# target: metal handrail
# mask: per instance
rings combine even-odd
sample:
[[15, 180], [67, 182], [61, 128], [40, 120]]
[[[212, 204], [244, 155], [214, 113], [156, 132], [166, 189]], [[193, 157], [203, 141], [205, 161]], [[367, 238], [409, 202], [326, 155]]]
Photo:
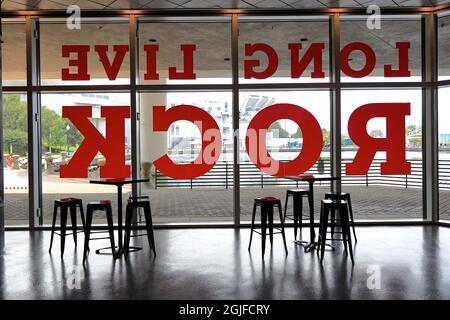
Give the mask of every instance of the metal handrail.
[[[411, 164], [411, 174], [407, 175], [381, 175], [380, 171], [381, 163], [385, 162], [385, 159], [374, 159], [366, 175], [358, 176], [342, 175], [342, 184], [347, 185], [380, 185], [410, 188], [421, 188], [423, 179], [422, 160], [418, 159], [407, 159]], [[191, 180], [179, 180], [168, 177], [156, 170], [155, 177], [155, 188], [165, 188], [169, 187], [178, 188], [191, 188], [206, 187], [223, 188], [227, 189], [232, 187], [233, 175], [232, 162], [226, 161], [219, 161], [215, 165], [209, 172], [202, 176]], [[259, 188], [278, 186], [297, 186], [298, 183], [287, 179], [270, 176], [264, 173], [251, 162], [240, 162], [240, 185], [244, 187], [261, 187]], [[439, 189], [450, 189], [450, 160], [439, 160]], [[329, 159], [323, 159], [323, 173], [331, 173], [331, 164]], [[319, 173], [317, 163], [305, 173], [315, 174]], [[353, 159], [342, 159], [342, 172], [345, 173], [345, 165], [353, 161]], [[322, 182], [323, 185], [329, 185], [329, 182]]]

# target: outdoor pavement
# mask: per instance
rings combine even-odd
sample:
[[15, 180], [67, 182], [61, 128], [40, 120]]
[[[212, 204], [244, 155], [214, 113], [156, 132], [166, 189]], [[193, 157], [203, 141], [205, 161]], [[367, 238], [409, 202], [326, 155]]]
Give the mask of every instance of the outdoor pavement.
[[[150, 195], [153, 216], [156, 223], [167, 222], [215, 222], [232, 221], [233, 202], [232, 197], [233, 189], [181, 189], [165, 188], [156, 190], [144, 190], [144, 194]], [[351, 193], [355, 219], [369, 219], [373, 220], [386, 219], [399, 219], [422, 218], [422, 196], [421, 189], [412, 189], [378, 186], [345, 186], [344, 191]], [[104, 193], [48, 193], [43, 196], [44, 209], [43, 214], [45, 224], [50, 224], [54, 199], [69, 197], [79, 197], [86, 203], [93, 200], [104, 199], [111, 200], [115, 211], [117, 208], [117, 193], [109, 191]], [[7, 224], [26, 224], [28, 220], [28, 195], [24, 193], [8, 193], [6, 197], [5, 211]], [[271, 195], [279, 198], [284, 202], [286, 187], [273, 187], [271, 188], [241, 188], [241, 206], [242, 220], [249, 220], [253, 206], [253, 198]], [[320, 206], [320, 201], [329, 189], [328, 187], [315, 187], [315, 210], [317, 216]], [[446, 192], [441, 195], [441, 207], [450, 208], [450, 193]], [[123, 198], [124, 206], [130, 190], [124, 190]], [[104, 220], [99, 212], [95, 221]], [[307, 209], [307, 204], [305, 199], [303, 208]], [[292, 208], [292, 201], [289, 207]], [[449, 217], [448, 210], [446, 216]]]
[[[166, 188], [150, 189], [150, 185], [142, 183], [142, 193], [150, 196], [153, 217], [155, 223], [190, 223], [213, 222], [231, 222], [233, 218], [233, 189], [215, 188]], [[355, 219], [368, 220], [407, 219], [420, 219], [422, 215], [422, 190], [417, 188], [411, 188], [371, 185], [367, 187], [365, 185], [359, 186], [344, 185], [342, 190], [351, 194]], [[83, 199], [85, 205], [90, 201], [105, 199], [112, 200], [113, 209], [117, 211], [117, 195], [115, 186], [110, 186], [89, 184], [86, 179], [66, 179], [62, 180], [56, 175], [44, 175], [43, 180], [43, 218], [44, 224], [51, 224], [51, 218], [54, 200], [66, 197], [77, 197]], [[15, 171], [5, 170], [5, 216], [7, 225], [28, 225], [28, 201], [27, 178], [26, 170]], [[241, 187], [241, 221], [247, 221], [251, 219], [251, 211], [253, 207], [253, 199], [262, 196], [274, 196], [280, 198], [284, 207], [285, 192], [289, 187], [284, 186], [266, 187], [254, 186], [256, 187]], [[441, 217], [450, 221], [450, 191], [440, 191]], [[321, 201], [325, 192], [329, 191], [329, 187], [316, 183], [315, 188], [315, 211], [318, 216]], [[125, 186], [123, 193], [123, 207], [131, 191], [130, 186]], [[105, 222], [104, 217], [100, 211], [95, 217], [96, 224]], [[304, 207], [307, 211], [307, 202], [305, 198]], [[300, 185], [301, 188], [307, 188], [307, 185]], [[292, 201], [288, 207], [292, 208]]]

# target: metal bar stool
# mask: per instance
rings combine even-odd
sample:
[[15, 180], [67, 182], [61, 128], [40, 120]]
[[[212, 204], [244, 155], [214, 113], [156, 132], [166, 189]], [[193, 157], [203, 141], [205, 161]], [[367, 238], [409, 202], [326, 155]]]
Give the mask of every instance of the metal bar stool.
[[[357, 240], [355, 229], [351, 199], [350, 194], [348, 193], [340, 192], [342, 193], [336, 192], [329, 192], [325, 193], [325, 199], [338, 200], [342, 200], [346, 201], [348, 205], [349, 219], [350, 226], [352, 227], [353, 234], [354, 236], [355, 242], [356, 244]], [[332, 237], [334, 234], [334, 229], [336, 217], [334, 211], [332, 211], [331, 216], [331, 231]]]
[[[126, 207], [125, 230], [125, 235], [124, 246], [125, 256], [127, 257], [130, 251], [130, 248], [136, 251], [142, 248], [131, 247], [129, 246], [131, 237], [143, 236], [147, 235], [148, 242], [150, 247], [156, 257], [156, 249], [155, 245], [153, 228], [151, 210], [150, 201], [148, 196], [130, 196]], [[134, 218], [133, 211], [138, 208], [144, 208], [144, 214], [147, 234], [131, 235], [133, 216]]]
[[[352, 264], [354, 264], [352, 243], [351, 240], [351, 233], [349, 225], [348, 205], [346, 201], [340, 200], [335, 201], [328, 199], [324, 199], [321, 203], [320, 223], [319, 234], [319, 244], [317, 249], [321, 251], [321, 261], [323, 261], [324, 252], [325, 250], [326, 240], [336, 240], [343, 241], [344, 245], [345, 253], [351, 252], [350, 253]], [[335, 210], [339, 212], [340, 221], [340, 225], [342, 229], [342, 239], [327, 238], [327, 231], [328, 223], [330, 216], [330, 210]]]
[[[271, 246], [273, 246], [273, 234], [281, 233], [283, 238], [284, 246], [286, 254], [288, 254], [286, 243], [284, 228], [284, 222], [281, 209], [281, 201], [274, 197], [263, 197], [254, 199], [254, 205], [253, 209], [251, 229], [250, 240], [248, 250], [250, 250], [253, 236], [253, 231], [261, 235], [262, 245], [262, 257], [264, 258], [266, 240], [267, 232], [267, 222], [269, 225], [269, 235]], [[273, 233], [273, 212], [275, 205], [279, 210], [279, 215], [281, 227], [276, 229], [280, 231]], [[258, 232], [255, 228], [254, 223], [255, 225], [256, 208], [259, 206], [261, 209], [261, 232]]]
[[[89, 246], [89, 241], [91, 240], [110, 239], [111, 248], [112, 254], [115, 259], [116, 256], [115, 251], [114, 230], [111, 201], [107, 200], [103, 200], [99, 201], [93, 201], [88, 203], [87, 208], [87, 212], [85, 233], [85, 237], [83, 257], [83, 263], [85, 262], [88, 252], [90, 251]], [[101, 237], [90, 239], [91, 230], [93, 215], [95, 211], [104, 211], [106, 215], [109, 235], [109, 237]], [[99, 254], [101, 250], [106, 248], [96, 250], [96, 253]], [[94, 233], [103, 233], [107, 231], [100, 231], [98, 232], [91, 232]]]
[[[302, 232], [303, 222], [303, 217], [308, 218], [309, 220], [309, 215], [303, 214], [303, 197], [308, 198], [309, 191], [302, 189], [288, 189], [286, 193], [286, 198], [285, 202], [283, 222], [285, 222], [286, 217], [287, 218], [294, 221], [294, 240], [297, 240], [297, 233], [299, 227], [300, 229], [300, 233]], [[288, 201], [291, 196], [293, 199], [293, 215], [287, 215], [287, 211]], [[300, 239], [299, 243], [307, 243], [307, 241], [301, 241]]]
[[[65, 247], [65, 237], [71, 233], [67, 234], [66, 233], [67, 217], [69, 209], [72, 225], [72, 232], [75, 245], [77, 247], [77, 233], [85, 231], [85, 218], [83, 208], [82, 200], [77, 198], [63, 198], [54, 201], [54, 207], [52, 223], [51, 238], [50, 242], [49, 253], [51, 253], [54, 235], [55, 233], [61, 237], [61, 256], [63, 256]], [[78, 230], [77, 224], [77, 220], [76, 211], [77, 207], [79, 208], [83, 226], [82, 230]], [[56, 221], [58, 210], [60, 208], [60, 225], [61, 233], [56, 233]]]

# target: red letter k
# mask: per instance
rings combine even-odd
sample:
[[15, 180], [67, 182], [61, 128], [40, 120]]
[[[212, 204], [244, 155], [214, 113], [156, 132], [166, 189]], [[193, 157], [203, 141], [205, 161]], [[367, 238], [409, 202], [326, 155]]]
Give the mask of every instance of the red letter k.
[[129, 177], [130, 173], [130, 166], [125, 164], [125, 119], [130, 117], [130, 110], [128, 106], [103, 106], [101, 109], [101, 115], [106, 121], [106, 132], [105, 137], [96, 129], [89, 119], [92, 115], [92, 106], [63, 106], [62, 117], [67, 118], [73, 123], [84, 137], [84, 139], [67, 165], [61, 166], [60, 173], [60, 178], [87, 178], [88, 167], [98, 152], [102, 153], [105, 158], [105, 165], [100, 168], [100, 177], [105, 178], [120, 178]]

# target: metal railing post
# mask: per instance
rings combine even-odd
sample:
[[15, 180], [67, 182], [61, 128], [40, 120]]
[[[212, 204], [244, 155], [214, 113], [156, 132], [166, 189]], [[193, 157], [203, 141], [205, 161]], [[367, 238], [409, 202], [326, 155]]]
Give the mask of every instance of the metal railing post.
[[228, 162], [225, 162], [226, 174], [226, 189], [228, 189]]

